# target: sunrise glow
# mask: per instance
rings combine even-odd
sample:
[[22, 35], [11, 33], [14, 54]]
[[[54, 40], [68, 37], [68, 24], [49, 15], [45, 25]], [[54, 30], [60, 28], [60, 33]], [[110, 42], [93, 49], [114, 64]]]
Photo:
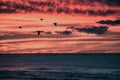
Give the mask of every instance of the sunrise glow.
[[[101, 52], [105, 53], [112, 52], [119, 53], [120, 51], [120, 0], [89, 0], [0, 0], [0, 54], [9, 53], [50, 53], [48, 52], [55, 53], [62, 53], [64, 52], [69, 53], [94, 52]], [[101, 29], [94, 32], [94, 28], [98, 28], [102, 26], [102, 27], [106, 27], [106, 32], [100, 32]], [[67, 29], [67, 27], [74, 27], [74, 29]], [[54, 23], [58, 23], [55, 27]], [[40, 34], [39, 31], [43, 31]], [[66, 31], [70, 33], [68, 33], [64, 32]], [[89, 29], [90, 27], [91, 31]]]

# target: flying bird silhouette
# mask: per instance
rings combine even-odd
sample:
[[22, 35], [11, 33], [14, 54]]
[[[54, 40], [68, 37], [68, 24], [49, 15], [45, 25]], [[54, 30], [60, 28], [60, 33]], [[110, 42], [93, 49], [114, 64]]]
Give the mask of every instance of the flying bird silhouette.
[[52, 23], [56, 26], [57, 26], [57, 23]]
[[17, 27], [20, 28], [22, 28], [22, 26]]
[[41, 35], [39, 34], [45, 32], [43, 31], [37, 31], [38, 35]]
[[41, 18], [40, 20], [42, 21], [44, 19]]

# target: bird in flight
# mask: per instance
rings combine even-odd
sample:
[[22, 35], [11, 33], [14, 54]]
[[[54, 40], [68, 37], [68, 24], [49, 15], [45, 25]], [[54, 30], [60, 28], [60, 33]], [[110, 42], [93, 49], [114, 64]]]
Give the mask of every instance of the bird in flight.
[[22, 26], [17, 27], [20, 28], [22, 28]]
[[55, 27], [56, 25], [57, 27], [57, 23], [53, 23]]
[[44, 33], [44, 31], [35, 31], [39, 34], [37, 35], [40, 35], [40, 33]]
[[44, 19], [41, 18], [40, 20], [42, 21]]

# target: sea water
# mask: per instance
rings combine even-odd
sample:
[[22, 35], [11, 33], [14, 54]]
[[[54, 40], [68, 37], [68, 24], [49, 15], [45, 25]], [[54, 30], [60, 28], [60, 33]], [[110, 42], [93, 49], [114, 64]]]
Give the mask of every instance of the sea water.
[[5, 55], [0, 55], [0, 80], [120, 80], [120, 55], [118, 54], [15, 54], [9, 55], [11, 54], [7, 54]]

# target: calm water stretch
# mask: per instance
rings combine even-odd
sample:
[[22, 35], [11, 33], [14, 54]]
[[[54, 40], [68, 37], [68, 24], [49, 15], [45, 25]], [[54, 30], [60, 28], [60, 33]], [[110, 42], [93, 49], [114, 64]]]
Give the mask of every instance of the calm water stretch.
[[0, 80], [120, 80], [120, 55], [118, 54], [114, 55], [116, 54], [77, 54], [75, 55], [71, 54], [67, 55], [63, 54], [55, 55], [57, 54], [41, 55], [35, 54], [37, 55], [22, 54], [24, 55], [0, 55]]

